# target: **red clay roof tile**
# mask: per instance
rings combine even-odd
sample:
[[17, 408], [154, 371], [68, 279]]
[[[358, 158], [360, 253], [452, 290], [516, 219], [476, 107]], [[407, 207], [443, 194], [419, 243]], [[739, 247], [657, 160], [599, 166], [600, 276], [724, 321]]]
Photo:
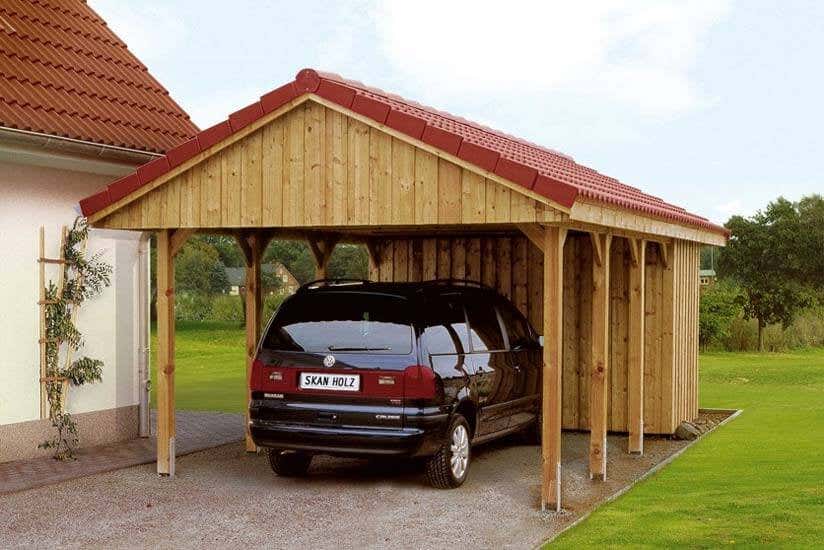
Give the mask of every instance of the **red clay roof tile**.
[[59, 3], [40, 0], [4, 0], [0, 6], [0, 15], [6, 23], [0, 26], [0, 126], [21, 129], [98, 143], [161, 153], [195, 135], [198, 129], [164, 89], [91, 8], [83, 0], [63, 0]]
[[[298, 73], [295, 80], [263, 96], [260, 101], [262, 113], [269, 113], [291, 100], [306, 93], [315, 93], [328, 100], [420, 140], [432, 146], [532, 190], [566, 207], [572, 207], [578, 196], [728, 235], [725, 229], [685, 210], [577, 163], [569, 156], [441, 111], [436, 110], [331, 73], [304, 69]], [[225, 139], [242, 126], [225, 121], [198, 134], [197, 138], [201, 152]], [[96, 196], [84, 203], [83, 212], [88, 215], [102, 209], [102, 198]], [[237, 121], [245, 111], [248, 107], [232, 115]], [[263, 116], [254, 106], [254, 117]], [[4, 113], [0, 101], [0, 116]], [[3, 46], [0, 39], [0, 52]]]

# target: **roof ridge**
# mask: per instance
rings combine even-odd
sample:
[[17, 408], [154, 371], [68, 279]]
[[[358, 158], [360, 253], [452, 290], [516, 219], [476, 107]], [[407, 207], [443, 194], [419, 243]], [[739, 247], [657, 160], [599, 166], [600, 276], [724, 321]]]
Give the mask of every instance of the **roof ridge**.
[[727, 231], [703, 218], [580, 164], [570, 157], [473, 122], [402, 98], [331, 73], [303, 69], [297, 73], [295, 79], [261, 96], [259, 100], [230, 114], [228, 119], [200, 132], [193, 138], [177, 146], [165, 155], [142, 166], [137, 171], [114, 182], [100, 192], [81, 201], [82, 212], [88, 216], [103, 209], [188, 161], [200, 153], [211, 149], [241, 130], [303, 96], [311, 94], [425, 144], [520, 186], [531, 192], [548, 198], [561, 207], [572, 208], [579, 197], [591, 198], [595, 201], [718, 232]]
[[565, 153], [517, 137], [443, 110], [422, 104], [416, 101], [407, 99], [399, 95], [387, 92], [379, 88], [368, 86], [358, 81], [347, 79], [335, 73], [319, 71], [315, 71], [320, 77], [357, 88], [369, 93], [382, 96], [391, 100], [410, 105], [421, 110], [433, 112], [439, 115], [457, 122], [474, 128], [481, 131], [493, 134], [508, 140], [518, 145], [528, 145], [546, 152], [574, 162], [573, 157]]

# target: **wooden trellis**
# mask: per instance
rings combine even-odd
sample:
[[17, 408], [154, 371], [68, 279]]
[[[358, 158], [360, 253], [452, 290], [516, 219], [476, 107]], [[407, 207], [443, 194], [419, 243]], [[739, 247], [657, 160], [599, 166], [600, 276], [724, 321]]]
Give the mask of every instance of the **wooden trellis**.
[[[40, 419], [48, 418], [49, 414], [47, 384], [51, 382], [58, 382], [63, 385], [61, 396], [61, 408], [65, 406], [70, 381], [65, 377], [47, 376], [47, 344], [56, 340], [48, 337], [46, 318], [48, 306], [57, 303], [57, 300], [47, 300], [47, 291], [46, 266], [51, 264], [59, 266], [58, 272], [57, 295], [62, 295], [65, 275], [65, 266], [66, 262], [64, 254], [67, 232], [67, 227], [62, 225], [59, 249], [59, 258], [48, 258], [45, 253], [45, 229], [42, 225], [39, 229], [39, 298], [38, 302], [39, 312], [39, 326], [40, 384]], [[71, 360], [71, 349], [67, 351], [66, 364]], [[72, 310], [72, 320], [74, 321], [76, 314]]]

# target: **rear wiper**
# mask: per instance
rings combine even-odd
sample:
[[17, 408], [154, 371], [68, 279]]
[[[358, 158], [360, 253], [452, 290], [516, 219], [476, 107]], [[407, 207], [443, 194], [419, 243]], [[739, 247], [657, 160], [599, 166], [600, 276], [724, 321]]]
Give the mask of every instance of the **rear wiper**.
[[372, 348], [368, 347], [348, 347], [328, 346], [328, 351], [340, 351], [344, 352], [361, 351], [391, 351], [391, 347]]

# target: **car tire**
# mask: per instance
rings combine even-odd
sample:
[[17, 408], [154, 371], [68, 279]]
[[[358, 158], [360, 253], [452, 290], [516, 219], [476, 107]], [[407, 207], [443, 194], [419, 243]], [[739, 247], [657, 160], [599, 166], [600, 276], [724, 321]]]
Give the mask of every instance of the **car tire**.
[[434, 488], [445, 489], [455, 488], [463, 484], [467, 476], [471, 460], [471, 447], [470, 442], [471, 434], [468, 422], [461, 414], [455, 414], [451, 421], [443, 443], [435, 455], [426, 462], [426, 475], [429, 482]]
[[305, 453], [290, 451], [285, 451], [274, 449], [268, 449], [268, 456], [270, 465], [272, 469], [278, 476], [287, 477], [300, 477], [306, 475], [312, 460], [312, 455]]

